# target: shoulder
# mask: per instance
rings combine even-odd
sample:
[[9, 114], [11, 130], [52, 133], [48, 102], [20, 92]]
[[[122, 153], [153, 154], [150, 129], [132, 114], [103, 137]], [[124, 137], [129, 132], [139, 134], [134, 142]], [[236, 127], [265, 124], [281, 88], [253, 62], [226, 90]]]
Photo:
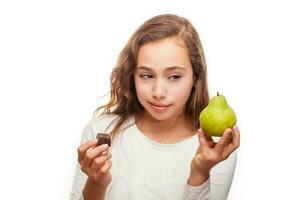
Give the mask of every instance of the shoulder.
[[98, 133], [107, 133], [113, 129], [114, 125], [118, 120], [114, 120], [116, 119], [120, 116], [119, 115], [113, 114], [103, 114], [99, 116], [100, 117], [90, 119], [85, 125], [83, 130], [82, 132], [82, 136], [81, 143], [82, 143], [89, 140], [95, 139]]
[[[121, 118], [121, 116], [117, 114], [102, 114], [96, 118], [90, 119], [87, 123], [84, 130], [84, 134], [89, 136], [90, 139], [96, 138], [97, 134], [100, 133], [110, 133], [114, 128], [118, 122]], [[126, 119], [122, 125], [122, 127], [126, 127], [129, 126], [134, 122], [132, 116], [127, 119]]]
[[99, 117], [91, 119], [88, 123], [93, 132], [93, 133], [106, 132], [112, 130], [112, 129], [118, 120], [119, 116], [120, 115], [114, 114], [103, 114], [99, 116]]

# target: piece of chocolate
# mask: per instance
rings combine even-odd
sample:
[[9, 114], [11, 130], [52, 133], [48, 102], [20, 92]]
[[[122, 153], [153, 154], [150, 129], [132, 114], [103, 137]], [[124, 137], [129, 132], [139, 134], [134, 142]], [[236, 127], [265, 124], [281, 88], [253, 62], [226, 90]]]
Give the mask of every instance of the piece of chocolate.
[[104, 144], [108, 144], [109, 148], [111, 145], [111, 140], [109, 134], [102, 133], [98, 133], [97, 136], [98, 141], [97, 142], [97, 146]]

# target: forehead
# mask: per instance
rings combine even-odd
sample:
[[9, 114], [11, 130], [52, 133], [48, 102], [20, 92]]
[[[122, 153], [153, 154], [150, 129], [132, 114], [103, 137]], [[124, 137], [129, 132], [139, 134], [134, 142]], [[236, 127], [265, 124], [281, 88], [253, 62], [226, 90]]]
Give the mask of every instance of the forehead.
[[188, 70], [188, 68], [191, 68], [190, 63], [190, 59], [187, 51], [182, 41], [177, 39], [169, 38], [161, 41], [154, 42], [143, 45], [140, 48], [137, 55], [137, 70], [154, 70], [158, 69], [166, 71], [181, 70]]

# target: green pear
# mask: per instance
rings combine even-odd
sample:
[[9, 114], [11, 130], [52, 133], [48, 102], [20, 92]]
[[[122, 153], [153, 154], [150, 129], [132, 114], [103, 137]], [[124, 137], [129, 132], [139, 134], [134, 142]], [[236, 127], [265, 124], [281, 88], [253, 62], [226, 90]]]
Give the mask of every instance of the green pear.
[[236, 115], [234, 111], [228, 104], [224, 96], [223, 95], [219, 95], [219, 92], [217, 92], [217, 96], [212, 97], [208, 105], [202, 111], [199, 116], [200, 128], [202, 128], [204, 132], [211, 136], [216, 136], [221, 137], [226, 129], [228, 128], [232, 128], [236, 123]]

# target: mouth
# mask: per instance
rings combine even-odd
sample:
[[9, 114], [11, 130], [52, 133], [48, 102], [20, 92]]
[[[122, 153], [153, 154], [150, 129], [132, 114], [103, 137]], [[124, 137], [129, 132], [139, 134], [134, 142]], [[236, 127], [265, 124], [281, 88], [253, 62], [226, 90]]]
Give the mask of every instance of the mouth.
[[170, 104], [166, 105], [168, 104], [161, 104], [149, 102], [153, 110], [155, 110], [157, 112], [161, 112], [166, 110], [172, 105]]

